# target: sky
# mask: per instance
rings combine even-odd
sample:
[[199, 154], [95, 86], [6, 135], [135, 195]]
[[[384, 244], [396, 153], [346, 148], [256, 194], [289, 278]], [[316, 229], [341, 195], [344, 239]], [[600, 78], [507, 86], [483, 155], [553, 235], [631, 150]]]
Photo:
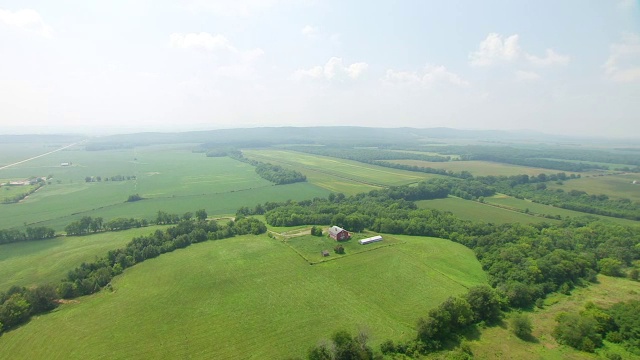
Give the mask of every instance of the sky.
[[640, 0], [551, 0], [421, 1], [245, 0], [223, 1], [212, 0], [8, 1], [0, 0], [0, 133], [78, 133], [93, 134], [147, 131], [177, 131], [270, 126], [293, 126], [448, 127], [462, 129], [532, 130], [549, 134], [640, 138]]

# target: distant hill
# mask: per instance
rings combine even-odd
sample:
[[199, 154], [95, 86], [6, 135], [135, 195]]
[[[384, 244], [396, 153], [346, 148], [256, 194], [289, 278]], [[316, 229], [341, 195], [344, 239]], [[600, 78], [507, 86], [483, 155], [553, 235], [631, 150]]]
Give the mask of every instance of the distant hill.
[[346, 126], [342, 127], [272, 127], [216, 130], [169, 133], [148, 132], [144, 133], [113, 135], [92, 139], [87, 148], [93, 150], [130, 147], [143, 145], [177, 143], [188, 143], [205, 144], [209, 147], [220, 145], [231, 145], [239, 147], [262, 147], [283, 144], [318, 144], [344, 146], [375, 146], [401, 143], [406, 144], [430, 144], [437, 143], [442, 139], [464, 139], [503, 142], [524, 141], [528, 140], [535, 141], [549, 140], [550, 136], [545, 134], [501, 131], [493, 130], [462, 130], [447, 128], [431, 128], [427, 129], [407, 128], [376, 128]]

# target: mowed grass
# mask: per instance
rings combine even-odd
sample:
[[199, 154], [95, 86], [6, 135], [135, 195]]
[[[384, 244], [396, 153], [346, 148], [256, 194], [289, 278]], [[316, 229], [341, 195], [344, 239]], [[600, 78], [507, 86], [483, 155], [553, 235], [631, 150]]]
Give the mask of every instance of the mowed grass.
[[520, 222], [518, 223], [558, 222], [557, 220], [547, 219], [511, 210], [501, 208], [469, 200], [453, 197], [443, 199], [423, 200], [415, 202], [419, 208], [428, 208], [451, 212], [460, 218], [466, 220], [495, 223], [496, 224]]
[[13, 285], [24, 286], [30, 286], [47, 283], [57, 283], [71, 270], [78, 266], [83, 262], [93, 261], [96, 256], [103, 256], [110, 250], [122, 247], [134, 237], [148, 234], [163, 227], [157, 226], [148, 227], [115, 232], [101, 233], [92, 235], [75, 237], [61, 237], [45, 240], [6, 244], [0, 245], [0, 291], [6, 290]]
[[244, 156], [261, 161], [273, 163], [299, 171], [307, 176], [309, 182], [331, 191], [344, 193], [348, 195], [363, 192], [382, 187], [391, 186], [405, 185], [440, 176], [436, 175], [393, 169], [347, 160], [283, 150], [243, 150]]
[[442, 169], [455, 172], [467, 171], [476, 176], [509, 176], [525, 174], [532, 176], [536, 176], [541, 173], [550, 174], [554, 174], [561, 171], [548, 169], [522, 166], [507, 164], [485, 161], [460, 161], [438, 162], [433, 162], [417, 160], [391, 160], [390, 162], [412, 166], [427, 167], [438, 169]]
[[415, 337], [415, 320], [449, 296], [466, 292], [465, 287], [486, 282], [486, 278], [472, 251], [458, 244], [441, 239], [399, 236], [405, 243], [311, 266], [280, 241], [261, 235], [201, 243], [149, 260], [126, 271], [112, 281], [114, 292], [105, 291], [62, 306], [54, 312], [33, 318], [28, 324], [0, 336], [0, 358], [131, 359], [165, 358], [226, 359], [272, 359], [306, 355], [307, 349], [339, 329], [368, 331], [374, 346], [387, 339], [409, 339]]
[[493, 204], [499, 206], [523, 211], [527, 209], [534, 214], [539, 214], [558, 215], [564, 218], [565, 217], [593, 216], [603, 220], [629, 226], [640, 226], [640, 222], [631, 220], [611, 217], [584, 213], [565, 209], [543, 204], [541, 204], [522, 199], [518, 199], [504, 194], [498, 194], [484, 199], [487, 204]]
[[605, 341], [605, 346], [593, 354], [577, 351], [567, 346], [558, 344], [551, 335], [556, 325], [555, 317], [562, 312], [580, 312], [588, 302], [592, 302], [601, 307], [608, 307], [617, 302], [633, 300], [637, 300], [640, 293], [640, 283], [620, 278], [616, 278], [599, 275], [597, 284], [592, 284], [588, 287], [575, 289], [570, 296], [555, 294], [545, 300], [546, 304], [543, 309], [536, 309], [528, 313], [533, 323], [533, 330], [532, 334], [535, 340], [527, 342], [516, 337], [507, 326], [499, 326], [481, 329], [479, 337], [468, 342], [476, 359], [520, 359], [524, 360], [543, 359], [555, 359], [559, 360], [570, 359], [605, 359], [607, 353], [618, 353], [624, 359], [640, 359], [640, 356], [625, 351], [621, 346]]
[[[259, 177], [251, 165], [227, 158], [209, 158], [202, 154], [192, 153], [190, 144], [145, 147], [132, 149], [90, 152], [74, 148], [62, 151], [0, 171], [0, 177], [16, 178], [53, 175], [51, 185], [47, 185], [18, 204], [0, 205], [0, 228], [8, 228], [34, 224], [52, 226], [59, 231], [70, 222], [82, 216], [101, 216], [107, 219], [119, 217], [153, 218], [159, 209], [172, 213], [182, 213], [204, 208], [211, 214], [233, 214], [239, 206], [251, 206], [268, 201], [300, 200], [326, 195], [330, 192], [308, 183], [277, 186]], [[111, 177], [116, 175], [135, 176], [136, 180], [120, 181], [84, 182], [87, 176]], [[138, 193], [146, 200], [134, 203], [125, 203], [129, 195]], [[71, 166], [61, 167], [60, 162], [72, 162]]]
[[[547, 188], [554, 189], [560, 188], [567, 192], [573, 190], [585, 191], [589, 194], [604, 194], [613, 198], [627, 198], [633, 201], [640, 201], [640, 174], [636, 173], [631, 173], [627, 174], [609, 175], [585, 177], [566, 181], [561, 185], [550, 183]], [[633, 181], [637, 181], [637, 184], [633, 184]]]

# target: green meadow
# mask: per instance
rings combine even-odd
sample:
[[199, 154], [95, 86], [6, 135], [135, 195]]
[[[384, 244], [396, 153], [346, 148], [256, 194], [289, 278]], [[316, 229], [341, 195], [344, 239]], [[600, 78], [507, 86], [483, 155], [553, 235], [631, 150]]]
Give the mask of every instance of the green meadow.
[[528, 211], [533, 214], [538, 214], [557, 215], [563, 217], [593, 216], [603, 220], [629, 226], [639, 226], [640, 222], [626, 219], [590, 214], [586, 214], [581, 212], [565, 209], [543, 204], [537, 203], [522, 199], [518, 199], [504, 194], [498, 194], [484, 199], [487, 204], [497, 205], [504, 208], [522, 211]]
[[450, 197], [444, 199], [424, 200], [415, 202], [419, 208], [427, 208], [451, 212], [462, 219], [466, 220], [496, 223], [496, 224], [517, 222], [524, 223], [551, 222], [555, 222], [558, 220], [553, 220], [522, 213], [517, 211], [501, 208], [478, 202], [454, 197]]
[[404, 185], [418, 182], [426, 179], [438, 177], [438, 175], [427, 174], [394, 169], [347, 160], [283, 150], [244, 150], [243, 153], [249, 158], [265, 162], [269, 162], [294, 169], [306, 175], [309, 182], [333, 192], [341, 192], [349, 195], [386, 186]]
[[197, 244], [153, 259], [129, 269], [112, 281], [113, 291], [105, 291], [64, 304], [53, 312], [35, 317], [28, 323], [0, 336], [0, 358], [54, 358], [77, 359], [97, 358], [122, 359], [174, 358], [267, 359], [301, 356], [320, 339], [326, 339], [337, 329], [368, 331], [372, 345], [376, 345], [388, 338], [409, 339], [414, 337], [416, 319], [449, 296], [465, 292], [467, 287], [486, 282], [485, 275], [471, 250], [450, 241], [435, 238], [396, 236], [402, 243], [311, 266], [283, 242], [262, 235], [240, 237]]
[[[584, 191], [590, 194], [604, 194], [614, 198], [627, 198], [633, 201], [640, 201], [640, 174], [636, 173], [630, 173], [626, 174], [608, 175], [584, 177], [566, 181], [561, 185], [550, 183], [547, 188], [554, 189], [562, 189], [567, 192], [573, 190]], [[634, 180], [638, 183], [633, 184]]]
[[46, 283], [57, 283], [66, 276], [68, 272], [78, 266], [83, 262], [92, 262], [96, 256], [103, 256], [110, 250], [122, 247], [134, 237], [149, 234], [163, 226], [151, 226], [149, 227], [133, 229], [117, 232], [100, 233], [91, 235], [71, 237], [61, 236], [52, 239], [6, 244], [0, 245], [0, 291], [4, 291], [14, 285], [27, 287]]
[[509, 176], [525, 174], [531, 176], [535, 176], [542, 173], [549, 174], [560, 172], [555, 170], [507, 164], [485, 161], [460, 161], [438, 162], [433, 162], [417, 160], [394, 160], [389, 162], [413, 166], [428, 167], [438, 169], [442, 169], [455, 172], [467, 171], [476, 176]]

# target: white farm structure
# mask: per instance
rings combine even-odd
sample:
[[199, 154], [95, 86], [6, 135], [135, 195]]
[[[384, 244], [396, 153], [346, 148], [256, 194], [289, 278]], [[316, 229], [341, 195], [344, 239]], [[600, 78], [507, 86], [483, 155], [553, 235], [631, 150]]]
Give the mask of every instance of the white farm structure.
[[371, 243], [378, 242], [383, 240], [382, 236], [378, 235], [376, 236], [375, 236], [359, 240], [359, 242], [361, 245], [365, 245]]

